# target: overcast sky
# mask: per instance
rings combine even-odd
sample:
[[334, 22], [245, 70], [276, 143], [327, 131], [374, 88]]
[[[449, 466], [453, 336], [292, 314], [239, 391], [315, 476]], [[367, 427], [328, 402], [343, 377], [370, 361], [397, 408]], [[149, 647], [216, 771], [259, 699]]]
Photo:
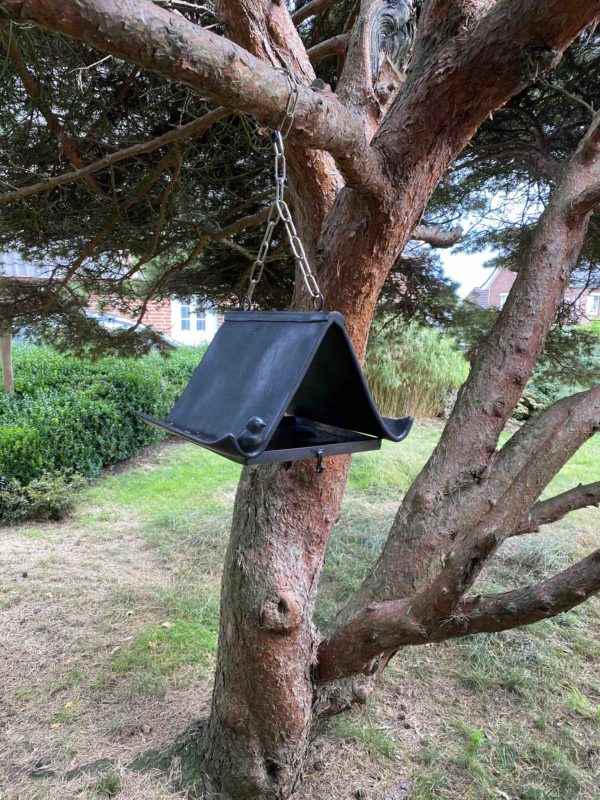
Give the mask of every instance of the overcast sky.
[[472, 289], [482, 284], [490, 274], [490, 269], [482, 266], [492, 256], [492, 252], [486, 252], [471, 254], [454, 253], [446, 250], [439, 250], [446, 275], [461, 286], [458, 291], [461, 297], [465, 297]]

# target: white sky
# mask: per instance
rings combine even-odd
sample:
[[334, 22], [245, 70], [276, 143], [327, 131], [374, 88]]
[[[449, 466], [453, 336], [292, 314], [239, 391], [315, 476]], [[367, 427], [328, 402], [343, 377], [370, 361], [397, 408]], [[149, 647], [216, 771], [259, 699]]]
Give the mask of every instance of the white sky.
[[458, 292], [461, 297], [465, 297], [472, 289], [482, 284], [490, 274], [490, 269], [482, 267], [484, 263], [492, 257], [493, 253], [489, 251], [473, 254], [455, 253], [451, 250], [439, 250], [445, 273], [448, 277], [460, 285]]

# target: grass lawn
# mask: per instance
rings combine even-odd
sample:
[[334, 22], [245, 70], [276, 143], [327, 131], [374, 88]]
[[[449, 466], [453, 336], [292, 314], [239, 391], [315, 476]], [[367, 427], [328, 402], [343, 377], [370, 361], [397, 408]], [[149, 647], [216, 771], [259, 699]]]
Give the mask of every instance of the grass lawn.
[[[82, 494], [76, 514], [64, 523], [22, 526], [0, 530], [0, 686], [0, 799], [17, 800], [119, 797], [128, 800], [163, 800], [182, 796], [170, 788], [174, 776], [134, 772], [125, 767], [139, 752], [163, 745], [208, 711], [218, 628], [218, 593], [221, 568], [239, 467], [191, 445], [167, 442], [101, 479]], [[379, 690], [367, 706], [321, 725], [298, 800], [353, 798], [381, 800], [395, 785], [394, 800], [600, 800], [600, 601], [594, 600], [575, 611], [519, 631], [406, 650], [391, 665]], [[330, 543], [317, 611], [318, 622], [325, 624], [360, 582], [382, 544], [399, 499], [428, 456], [440, 433], [439, 424], [420, 424], [406, 442], [355, 458], [343, 513]], [[480, 580], [479, 588], [498, 590], [536, 581], [600, 546], [600, 513], [588, 508], [538, 534], [508, 542]], [[551, 493], [598, 478], [600, 437], [595, 438], [569, 463], [551, 487]], [[67, 771], [98, 759], [107, 759], [105, 770], [65, 779]]]

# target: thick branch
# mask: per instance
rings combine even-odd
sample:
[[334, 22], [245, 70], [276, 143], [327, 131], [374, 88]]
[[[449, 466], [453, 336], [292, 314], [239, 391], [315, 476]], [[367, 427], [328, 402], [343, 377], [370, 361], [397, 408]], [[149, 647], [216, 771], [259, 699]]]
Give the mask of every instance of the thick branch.
[[[245, 48], [255, 56], [279, 69], [283, 64], [290, 70], [298, 84], [311, 85], [315, 82], [316, 75], [303, 42], [291, 19], [287, 5], [274, 3], [270, 0], [228, 0], [218, 3], [217, 9], [226, 26], [228, 36], [240, 46]], [[316, 244], [321, 230], [323, 220], [333, 205], [338, 194], [344, 185], [344, 180], [332, 156], [327, 151], [308, 148], [293, 137], [287, 144], [286, 150], [290, 179], [290, 194], [293, 198], [296, 222], [310, 261], [314, 264], [317, 260]], [[302, 281], [297, 279], [296, 286], [301, 292]]]
[[436, 248], [450, 248], [457, 244], [462, 238], [463, 234], [463, 230], [460, 226], [452, 227], [446, 227], [439, 225], [427, 224], [421, 224], [414, 229], [412, 235], [412, 239], [426, 243]]
[[359, 612], [342, 632], [320, 644], [318, 656], [318, 682], [323, 683], [360, 673], [369, 674], [377, 670], [381, 658], [403, 647], [441, 641], [486, 632], [498, 632], [522, 626], [553, 617], [573, 608], [600, 591], [600, 549], [573, 566], [541, 583], [501, 594], [464, 598], [450, 618], [436, 620], [432, 625], [425, 626], [416, 618], [409, 601], [390, 601], [371, 605]]
[[[495, 450], [499, 435], [520, 398], [524, 387], [532, 373], [569, 280], [570, 274], [579, 257], [589, 223], [589, 214], [577, 206], [580, 200], [589, 190], [600, 188], [600, 149], [592, 154], [590, 150], [597, 128], [595, 123], [566, 167], [563, 176], [538, 224], [524, 267], [520, 270], [507, 302], [490, 335], [480, 348], [467, 382], [460, 394], [442, 438], [441, 448], [447, 448], [450, 441], [461, 441], [461, 450], [450, 460], [436, 462], [454, 479], [462, 462], [463, 472], [474, 475], [486, 468]], [[444, 478], [438, 474], [433, 479], [437, 481]], [[433, 478], [430, 472], [426, 480]]]
[[[425, 553], [429, 560], [425, 565], [411, 563], [409, 547], [412, 543], [407, 535], [402, 538], [391, 537], [371, 577], [354, 600], [356, 611], [341, 624], [328, 642], [322, 644], [324, 674], [342, 677], [340, 664], [356, 663], [362, 656], [354, 651], [357, 641], [366, 640], [369, 659], [382, 654], [387, 647], [372, 650], [372, 644], [387, 641], [377, 636], [372, 641], [370, 626], [375, 625], [376, 631], [383, 631], [399, 646], [431, 640], [432, 632], [454, 616], [462, 606], [462, 597], [469, 589], [489, 557], [506, 537], [506, 531], [516, 530], [522, 523], [520, 509], [530, 507], [549, 482], [572, 456], [600, 427], [600, 386], [558, 402], [521, 428], [496, 457], [484, 480], [479, 484], [462, 487], [459, 504], [453, 494], [443, 513], [435, 509], [435, 519], [444, 521], [433, 527], [436, 537], [426, 549], [420, 544], [419, 556]], [[386, 581], [387, 592], [393, 587], [399, 597], [384, 603], [368, 603], [380, 581]], [[422, 569], [420, 586], [414, 579], [411, 570]], [[427, 496], [420, 501], [430, 503], [425, 512], [432, 513], [434, 508]], [[429, 554], [436, 545], [436, 556], [433, 560]], [[438, 534], [441, 528], [447, 533], [443, 540]], [[412, 533], [413, 529], [405, 525], [402, 530]], [[412, 593], [405, 589], [412, 585]]]
[[[395, 163], [407, 169], [404, 161], [407, 157], [414, 163], [449, 146], [459, 152], [488, 115], [531, 82], [556, 65], [565, 49], [583, 28], [600, 14], [600, 0], [499, 0], [495, 3], [464, 0], [457, 2], [440, 1], [427, 5], [426, 13], [421, 22], [409, 79], [384, 120], [377, 138], [378, 147], [396, 155]], [[452, 130], [452, 141], [438, 135], [439, 130]]]
[[511, 629], [554, 617], [577, 606], [600, 591], [600, 549], [585, 559], [547, 580], [540, 583], [501, 594], [467, 598], [459, 605], [454, 616], [434, 631], [431, 641], [439, 641], [484, 632], [497, 632]]
[[294, 24], [298, 25], [312, 16], [315, 16], [320, 14], [327, 10], [336, 0], [311, 0], [292, 14], [292, 19]]
[[[215, 102], [252, 115], [270, 127], [279, 127], [289, 96], [289, 84], [282, 70], [275, 69], [227, 39], [191, 23], [182, 16], [144, 0], [0, 0], [0, 7], [16, 21], [29, 22], [87, 43], [97, 48], [161, 74], [168, 79], [190, 85]], [[369, 150], [361, 124], [332, 93], [316, 92], [306, 86], [299, 86], [293, 131], [297, 140], [307, 147], [327, 150], [335, 155], [347, 178], [359, 187], [371, 183], [378, 188], [384, 177], [377, 155]]]
[[50, 178], [48, 180], [22, 187], [14, 191], [0, 196], [0, 205], [17, 202], [39, 193], [48, 192], [56, 188], [75, 182], [92, 174], [108, 168], [122, 161], [132, 159], [151, 152], [174, 142], [192, 138], [196, 138], [206, 132], [213, 124], [232, 113], [224, 108], [219, 108], [204, 115], [200, 118], [146, 142], [136, 144], [106, 156], [77, 170]]
[[312, 64], [316, 64], [328, 57], [344, 55], [348, 47], [349, 33], [343, 33], [325, 40], [310, 48], [307, 52]]
[[537, 532], [541, 526], [558, 521], [574, 510], [600, 505], [600, 482], [577, 486], [561, 494], [536, 503], [511, 535], [515, 536]]
[[349, 38], [343, 71], [338, 82], [336, 92], [339, 98], [361, 116], [370, 139], [378, 129], [383, 107], [389, 102], [390, 94], [397, 90], [396, 81], [387, 80], [391, 88], [381, 100], [376, 94], [374, 83], [378, 78], [379, 70], [379, 61], [383, 54], [379, 52], [380, 44], [376, 34], [380, 18], [388, 8], [387, 0], [361, 0], [358, 15]]

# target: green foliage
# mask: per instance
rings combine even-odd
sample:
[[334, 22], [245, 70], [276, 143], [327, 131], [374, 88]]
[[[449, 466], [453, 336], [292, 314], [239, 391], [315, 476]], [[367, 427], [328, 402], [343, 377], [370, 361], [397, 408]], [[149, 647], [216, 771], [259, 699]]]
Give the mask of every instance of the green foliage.
[[566, 698], [566, 704], [569, 709], [576, 714], [584, 718], [592, 720], [600, 723], [600, 706], [594, 706], [592, 702], [576, 687], [571, 687]]
[[[545, 343], [544, 350], [525, 392], [528, 403], [541, 409], [562, 398], [590, 387], [600, 380], [600, 322], [587, 325], [566, 325], [557, 323], [551, 330]], [[456, 310], [449, 328], [458, 341], [462, 350], [470, 356], [476, 353], [477, 349], [487, 336], [493, 336], [493, 329], [498, 317], [497, 309], [483, 309], [466, 301]], [[517, 419], [529, 417], [529, 412], [520, 417], [515, 415]]]
[[121, 790], [121, 779], [117, 772], [111, 770], [102, 776], [96, 783], [94, 787], [94, 792], [98, 797], [107, 798], [112, 798], [117, 796]]
[[32, 519], [42, 521], [58, 521], [68, 514], [72, 509], [77, 499], [77, 491], [81, 488], [83, 481], [79, 476], [67, 476], [60, 473], [54, 473], [46, 472], [25, 485], [21, 485], [17, 480], [9, 480], [0, 489], [0, 522], [4, 524], [18, 523], [26, 519]]
[[41, 437], [34, 427], [13, 425], [0, 427], [0, 474], [9, 479], [20, 479], [26, 481], [31, 480], [43, 470], [44, 462], [41, 445]]
[[367, 377], [377, 403], [384, 413], [393, 416], [413, 415], [417, 417], [433, 417], [442, 414], [453, 392], [459, 388], [468, 375], [468, 364], [452, 338], [433, 329], [420, 326], [415, 323], [405, 324], [399, 321], [384, 320], [374, 326], [369, 344], [366, 368]]
[[[141, 359], [109, 357], [95, 361], [58, 353], [50, 348], [35, 346], [15, 347], [15, 392], [14, 396], [0, 395], [0, 474], [10, 485], [3, 493], [0, 520], [20, 520], [29, 501], [37, 517], [58, 518], [68, 509], [68, 503], [58, 500], [63, 491], [69, 491], [70, 478], [58, 479], [57, 474], [71, 475], [76, 474], [90, 478], [97, 476], [102, 468], [133, 456], [145, 446], [160, 439], [162, 434], [145, 423], [136, 415], [139, 410], [162, 417], [183, 389], [201, 354], [192, 348], [182, 348], [166, 358], [154, 353]], [[48, 509], [44, 508], [40, 493], [45, 485], [49, 490]]]
[[581, 326], [581, 328], [591, 334], [600, 339], [600, 319], [592, 322], [587, 323]]

